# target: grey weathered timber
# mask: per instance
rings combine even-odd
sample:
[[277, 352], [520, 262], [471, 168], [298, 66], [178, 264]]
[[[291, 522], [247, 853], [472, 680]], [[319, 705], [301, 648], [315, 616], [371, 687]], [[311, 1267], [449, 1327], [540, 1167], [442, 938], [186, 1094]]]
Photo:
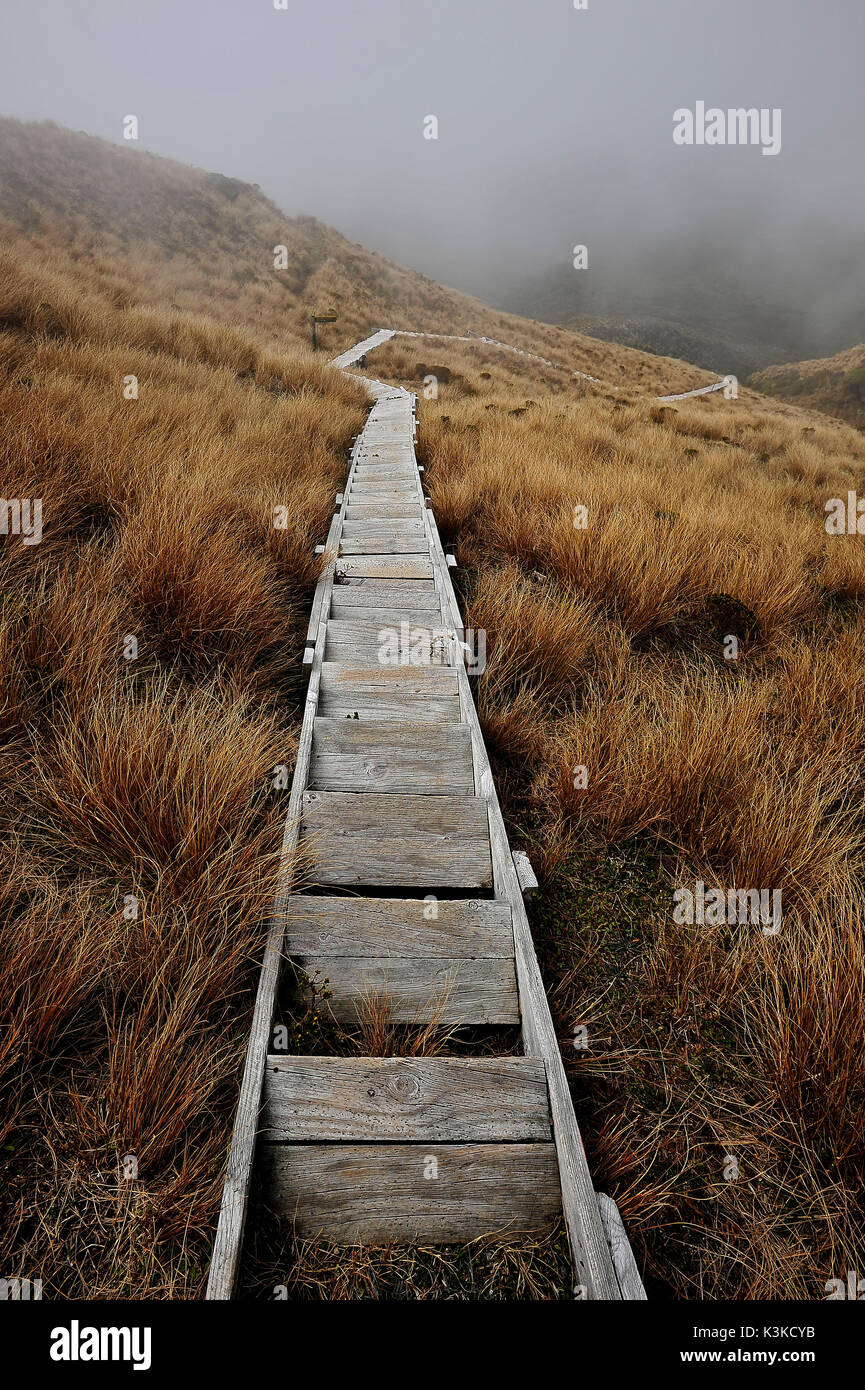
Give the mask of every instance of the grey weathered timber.
[[419, 579], [432, 578], [433, 573], [431, 561], [424, 556], [400, 554], [396, 555], [347, 557], [341, 558], [336, 562], [336, 572], [339, 577], [348, 576], [390, 579]]
[[315, 723], [309, 778], [309, 787], [319, 790], [398, 792], [422, 794], [473, 794], [473, 771], [470, 732], [464, 724], [397, 724], [393, 721], [366, 721], [318, 717]]
[[523, 851], [514, 851], [512, 856], [518, 879], [524, 898], [531, 898], [537, 890], [539, 885], [527, 854]]
[[[307, 631], [306, 645], [314, 647], [317, 639], [319, 627], [324, 617], [323, 606], [326, 592], [330, 593], [333, 578], [329, 576], [327, 585], [319, 582], [316, 587], [311, 607], [310, 618]], [[327, 570], [337, 553], [341, 519], [338, 511], [333, 517], [325, 546], [322, 552], [328, 556], [327, 562], [323, 566], [323, 571]]]
[[440, 619], [427, 623], [411, 621], [404, 617], [394, 622], [366, 622], [355, 618], [337, 619], [332, 616], [328, 624], [325, 654], [327, 661], [368, 667], [400, 665], [453, 666], [457, 649], [454, 630], [445, 626]]
[[469, 888], [491, 887], [492, 881], [487, 813], [484, 798], [367, 793], [320, 792], [306, 790], [302, 799], [302, 836], [305, 850], [314, 860], [313, 880], [322, 885], [344, 885]]
[[371, 500], [354, 502], [350, 500], [347, 509], [347, 519], [352, 520], [375, 519], [387, 518], [392, 519], [415, 518], [418, 514], [417, 504], [413, 500], [379, 503]]
[[303, 973], [320, 988], [326, 979], [330, 995], [325, 1006], [342, 1026], [355, 1028], [361, 1020], [366, 1001], [378, 1002], [392, 1022], [419, 1025], [431, 1022], [444, 1026], [512, 1025], [520, 1022], [514, 960], [494, 957], [413, 957], [392, 955], [385, 957], [332, 957], [325, 954], [292, 957]]
[[377, 482], [370, 480], [353, 485], [350, 495], [350, 506], [363, 506], [382, 505], [388, 507], [395, 504], [408, 503], [415, 507], [417, 503], [417, 491], [415, 483], [400, 485], [383, 481]]
[[597, 1199], [601, 1218], [611, 1255], [612, 1261], [623, 1299], [630, 1301], [645, 1301], [647, 1297], [625, 1229], [616, 1203], [607, 1194], [597, 1193]]
[[391, 955], [415, 959], [428, 956], [460, 957], [496, 957], [513, 961], [514, 947], [510, 907], [504, 902], [483, 899], [463, 900], [439, 899], [432, 905], [419, 898], [392, 898], [310, 895], [297, 894], [289, 900], [286, 929], [286, 951], [293, 956], [304, 957], [316, 955], [383, 958]]
[[399, 608], [406, 610], [434, 610], [440, 617], [442, 610], [440, 598], [432, 582], [416, 581], [396, 581], [389, 583], [356, 580], [335, 585], [331, 595], [331, 615], [338, 616], [333, 610], [337, 604], [343, 609], [354, 607], [376, 607]]
[[428, 542], [422, 535], [408, 532], [390, 534], [380, 534], [362, 536], [357, 534], [342, 539], [339, 550], [340, 556], [355, 555], [371, 556], [421, 554], [428, 554]]
[[526, 1057], [468, 1058], [344, 1058], [279, 1056], [268, 1056], [265, 1079], [261, 1137], [265, 1142], [522, 1142], [551, 1140], [545, 1069], [541, 1060]]
[[[292, 1222], [299, 1238], [320, 1236], [341, 1243], [464, 1243], [485, 1235], [546, 1230], [560, 1218], [560, 1192], [554, 1144], [541, 1142], [526, 1144], [262, 1144], [263, 1179], [269, 1206]], [[432, 1159], [438, 1176], [430, 1178]]]
[[380, 599], [394, 593], [409, 596], [413, 595], [425, 602], [441, 603], [433, 575], [422, 578], [382, 578], [374, 576], [359, 576], [348, 574], [340, 577], [334, 584], [334, 591], [341, 599], [347, 599], [350, 592], [365, 592], [364, 602]]
[[394, 521], [370, 518], [362, 521], [345, 522], [342, 529], [342, 540], [356, 536], [401, 535], [412, 536], [424, 534], [422, 521], [405, 518]]
[[460, 718], [460, 703], [455, 669], [443, 667], [416, 668], [406, 667], [356, 668], [338, 663], [325, 663], [322, 671], [320, 709], [322, 716], [370, 719], [393, 718], [411, 722], [457, 722]]
[[[392, 626], [407, 621], [414, 625], [425, 625], [431, 628], [443, 627], [440, 605], [423, 607], [418, 600], [411, 601], [401, 608], [388, 601], [375, 603], [368, 593], [364, 598], [356, 595], [351, 602], [345, 602], [340, 598], [334, 597], [331, 602], [330, 621], [355, 621], [378, 626]], [[461, 629], [456, 635], [461, 639], [463, 635]]]

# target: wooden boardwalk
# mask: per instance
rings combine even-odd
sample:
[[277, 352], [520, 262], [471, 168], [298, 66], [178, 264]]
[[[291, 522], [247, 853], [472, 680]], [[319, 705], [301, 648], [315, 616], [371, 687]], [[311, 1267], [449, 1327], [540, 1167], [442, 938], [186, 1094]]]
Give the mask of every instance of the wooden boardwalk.
[[[284, 840], [284, 881], [270, 925], [208, 1286], [209, 1299], [231, 1298], [240, 1256], [248, 1195], [254, 1169], [269, 1206], [292, 1222], [298, 1235], [351, 1243], [448, 1243], [542, 1228], [566, 1216], [580, 1298], [645, 1298], [614, 1203], [593, 1190], [466, 671], [461, 618], [432, 512], [425, 501], [414, 451], [414, 396], [399, 388], [368, 381], [375, 403], [353, 450], [350, 473], [327, 539], [327, 564], [314, 597], [306, 656], [309, 685]], [[520, 1025], [523, 1055], [410, 1058], [295, 1056], [272, 1050], [284, 957], [312, 978], [328, 978], [335, 1018], [354, 1024], [364, 998], [386, 999], [393, 1020], [418, 1023], [433, 1019], [458, 1027]], [[292, 892], [291, 867], [297, 847], [313, 862], [310, 889]], [[345, 365], [361, 357], [370, 340], [337, 360]]]

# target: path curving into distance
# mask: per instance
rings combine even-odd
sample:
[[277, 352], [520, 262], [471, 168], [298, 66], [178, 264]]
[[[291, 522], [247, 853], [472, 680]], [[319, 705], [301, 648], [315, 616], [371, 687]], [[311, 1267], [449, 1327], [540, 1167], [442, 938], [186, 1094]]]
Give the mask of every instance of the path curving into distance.
[[[381, 329], [372, 335], [332, 360], [332, 365], [345, 369], [356, 363], [369, 352], [394, 337], [426, 338], [433, 340], [474, 343], [478, 342], [508, 351], [558, 370], [568, 372], [573, 378], [579, 378], [615, 391], [627, 389], [604, 381], [589, 374], [573, 370], [551, 359], [479, 334], [453, 335], [404, 330]], [[653, 397], [662, 402], [669, 403], [720, 391], [734, 382], [735, 378], [728, 375], [711, 384], [685, 392]]]

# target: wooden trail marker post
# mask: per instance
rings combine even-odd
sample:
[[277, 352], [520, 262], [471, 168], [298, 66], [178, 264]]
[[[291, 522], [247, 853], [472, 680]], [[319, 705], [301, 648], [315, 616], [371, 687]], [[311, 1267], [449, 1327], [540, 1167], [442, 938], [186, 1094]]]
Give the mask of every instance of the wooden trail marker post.
[[312, 341], [313, 351], [318, 349], [316, 326], [320, 323], [331, 323], [337, 321], [337, 314], [332, 311], [328, 311], [322, 314], [313, 312], [310, 316], [312, 328]]

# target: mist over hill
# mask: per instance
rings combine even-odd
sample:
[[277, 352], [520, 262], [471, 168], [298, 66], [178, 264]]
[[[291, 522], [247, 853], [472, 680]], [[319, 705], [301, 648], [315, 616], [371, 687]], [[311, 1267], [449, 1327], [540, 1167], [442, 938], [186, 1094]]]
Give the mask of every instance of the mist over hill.
[[845, 236], [831, 237], [815, 229], [791, 254], [779, 230], [775, 255], [753, 257], [740, 253], [740, 238], [714, 227], [707, 227], [685, 247], [675, 235], [648, 245], [639, 257], [612, 252], [605, 237], [598, 247], [589, 246], [588, 269], [577, 272], [570, 263], [551, 267], [515, 286], [502, 282], [490, 297], [507, 309], [650, 352], [684, 358], [708, 370], [745, 377], [770, 364], [834, 354], [865, 340], [865, 264], [860, 240]]
[[[69, 260], [81, 294], [100, 296], [130, 308], [152, 305], [180, 315], [203, 315], [250, 331], [268, 351], [310, 347], [310, 313], [334, 310], [338, 319], [321, 330], [322, 355], [332, 355], [383, 326], [447, 334], [478, 333], [557, 359], [575, 370], [650, 390], [685, 389], [705, 384], [706, 375], [684, 362], [666, 362], [641, 352], [601, 344], [592, 337], [509, 314], [385, 259], [310, 216], [288, 216], [255, 185], [217, 171], [205, 171], [45, 122], [27, 123], [0, 118], [0, 233], [6, 254], [39, 258], [47, 273]], [[277, 269], [274, 252], [284, 247]]]

